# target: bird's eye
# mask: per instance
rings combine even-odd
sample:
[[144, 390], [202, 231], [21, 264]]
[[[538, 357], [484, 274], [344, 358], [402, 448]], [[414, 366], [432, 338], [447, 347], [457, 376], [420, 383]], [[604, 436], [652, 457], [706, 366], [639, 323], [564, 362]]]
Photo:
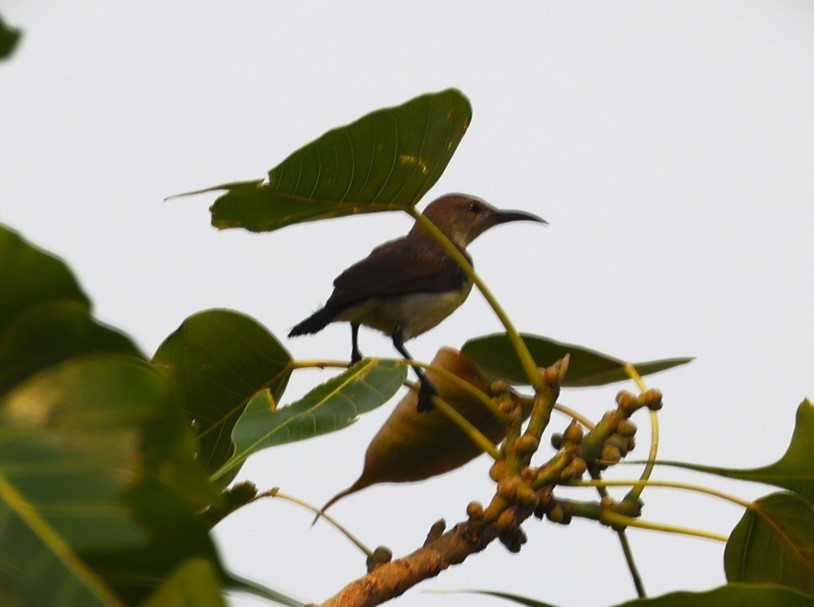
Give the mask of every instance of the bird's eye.
[[468, 206], [468, 210], [471, 212], [476, 214], [481, 212], [482, 211], [482, 207], [479, 203], [475, 202], [471, 202]]

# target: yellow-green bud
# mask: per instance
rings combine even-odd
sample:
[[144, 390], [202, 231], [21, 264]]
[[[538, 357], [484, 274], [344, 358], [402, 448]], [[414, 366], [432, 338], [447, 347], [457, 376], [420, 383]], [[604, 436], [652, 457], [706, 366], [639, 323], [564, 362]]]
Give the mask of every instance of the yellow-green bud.
[[522, 483], [517, 489], [517, 499], [524, 505], [530, 507], [535, 507], [538, 502], [538, 497], [536, 492], [528, 486]]
[[500, 399], [499, 401], [498, 408], [501, 412], [507, 414], [512, 411], [514, 407], [513, 402], [509, 399]]
[[578, 478], [584, 474], [587, 468], [585, 461], [581, 458], [576, 458], [564, 468], [561, 474], [561, 480], [568, 480]]
[[627, 412], [634, 412], [637, 406], [636, 400], [636, 396], [629, 392], [624, 390], [617, 393], [616, 398], [616, 402], [619, 407], [623, 410]]
[[627, 419], [622, 419], [619, 423], [617, 427], [617, 432], [621, 435], [625, 437], [631, 437], [635, 435], [637, 431], [637, 427], [635, 423]]
[[506, 474], [506, 468], [507, 464], [505, 460], [498, 460], [490, 466], [489, 475], [493, 481], [498, 482], [504, 478]]
[[514, 522], [514, 517], [510, 511], [504, 510], [498, 517], [495, 523], [498, 528], [503, 529], [507, 529], [513, 526]]
[[603, 447], [600, 457], [603, 465], [609, 465], [617, 463], [621, 460], [621, 453], [618, 447], [606, 443]]
[[572, 421], [567, 428], [564, 435], [564, 439], [568, 442], [573, 444], [577, 444], [581, 442], [583, 437], [583, 429], [576, 421]]
[[506, 500], [514, 500], [516, 496], [518, 488], [521, 484], [520, 479], [516, 476], [506, 476], [498, 482], [497, 493]]
[[546, 513], [547, 518], [551, 521], [557, 523], [561, 523], [565, 517], [565, 513], [562, 507], [558, 505], [557, 504]]
[[661, 409], [663, 405], [662, 401], [663, 397], [661, 392], [656, 389], [650, 389], [645, 392], [645, 404], [650, 410], [655, 411]]
[[484, 510], [482, 504], [477, 501], [471, 501], [468, 505], [466, 511], [469, 518], [474, 520], [478, 520], [482, 518]]
[[533, 436], [525, 434], [517, 439], [515, 443], [515, 450], [522, 455], [526, 455], [534, 452], [537, 448], [539, 444], [538, 439]]

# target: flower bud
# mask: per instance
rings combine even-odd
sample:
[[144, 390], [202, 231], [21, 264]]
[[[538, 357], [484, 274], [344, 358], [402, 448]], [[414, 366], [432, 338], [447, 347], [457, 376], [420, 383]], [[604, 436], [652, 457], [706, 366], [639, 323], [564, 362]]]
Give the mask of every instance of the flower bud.
[[471, 501], [468, 505], [466, 511], [469, 518], [473, 520], [480, 520], [483, 516], [484, 509], [481, 503], [477, 501]]
[[576, 421], [572, 421], [567, 428], [564, 435], [564, 439], [568, 442], [573, 444], [577, 444], [581, 442], [583, 437], [583, 429]]
[[537, 448], [539, 444], [538, 439], [533, 436], [525, 434], [517, 439], [515, 443], [515, 450], [521, 455], [527, 455], [533, 453]]
[[636, 407], [636, 396], [630, 392], [624, 390], [617, 393], [616, 398], [616, 402], [619, 407], [623, 410], [627, 412], [631, 412], [635, 411]]
[[637, 431], [637, 427], [635, 423], [634, 423], [628, 419], [624, 419], [619, 422], [616, 431], [621, 435], [625, 437], [631, 437], [635, 435]]
[[493, 481], [498, 482], [504, 478], [506, 473], [506, 467], [507, 465], [505, 460], [498, 460], [491, 465], [489, 472], [489, 476]]
[[614, 445], [606, 443], [603, 447], [600, 457], [602, 464], [606, 466], [618, 463], [621, 459], [621, 453], [618, 447]]

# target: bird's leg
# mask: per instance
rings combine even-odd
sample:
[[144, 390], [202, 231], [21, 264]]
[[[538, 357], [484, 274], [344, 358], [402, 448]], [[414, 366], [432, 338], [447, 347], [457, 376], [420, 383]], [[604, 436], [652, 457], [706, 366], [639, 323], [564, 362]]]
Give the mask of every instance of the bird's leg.
[[[438, 395], [437, 389], [434, 386], [426, 377], [422, 369], [415, 365], [411, 365], [419, 380], [420, 386], [418, 397], [417, 410], [420, 412], [425, 412], [433, 410], [432, 397]], [[397, 327], [391, 335], [394, 346], [403, 357], [409, 361], [414, 360], [404, 346], [401, 327]]]
[[360, 361], [363, 357], [358, 347], [358, 336], [360, 324], [355, 322], [351, 322], [352, 340], [352, 350], [350, 362], [350, 366], [351, 366]]

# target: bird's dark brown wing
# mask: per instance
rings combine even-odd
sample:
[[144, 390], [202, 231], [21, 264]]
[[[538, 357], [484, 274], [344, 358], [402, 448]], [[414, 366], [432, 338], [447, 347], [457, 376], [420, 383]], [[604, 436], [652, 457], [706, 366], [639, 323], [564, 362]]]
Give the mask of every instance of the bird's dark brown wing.
[[444, 292], [459, 289], [466, 281], [466, 275], [456, 262], [447, 256], [438, 244], [429, 241], [410, 242], [400, 239], [379, 246], [366, 258], [350, 267], [337, 277], [334, 283], [335, 290], [325, 306], [337, 309], [344, 309], [373, 297], [390, 298], [406, 294]]

